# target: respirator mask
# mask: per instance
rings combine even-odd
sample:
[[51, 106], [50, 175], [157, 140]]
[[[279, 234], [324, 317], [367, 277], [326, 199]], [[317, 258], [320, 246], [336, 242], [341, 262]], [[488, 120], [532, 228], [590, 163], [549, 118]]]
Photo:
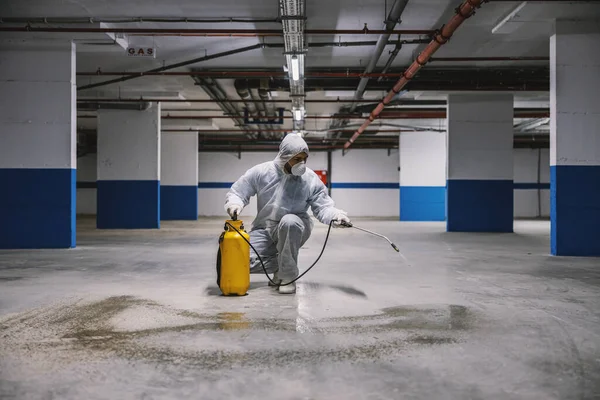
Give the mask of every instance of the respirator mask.
[[306, 171], [306, 163], [304, 162], [300, 162], [291, 167], [291, 171], [292, 175], [297, 176], [302, 176]]

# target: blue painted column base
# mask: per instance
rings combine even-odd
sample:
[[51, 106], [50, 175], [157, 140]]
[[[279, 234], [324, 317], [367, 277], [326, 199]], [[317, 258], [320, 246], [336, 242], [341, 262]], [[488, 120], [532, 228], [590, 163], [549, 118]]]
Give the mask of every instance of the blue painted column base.
[[171, 186], [161, 185], [160, 190], [160, 214], [161, 220], [198, 220], [198, 185], [188, 186]]
[[447, 232], [513, 232], [514, 209], [513, 180], [447, 180]]
[[97, 181], [97, 229], [160, 229], [160, 181]]
[[9, 249], [73, 248], [76, 243], [76, 169], [0, 169], [0, 183], [4, 190], [0, 196], [0, 248]]
[[446, 208], [445, 206], [446, 196], [446, 187], [426, 187], [400, 186], [400, 221], [444, 221]]
[[600, 166], [551, 166], [551, 254], [559, 256], [589, 256], [600, 257]]

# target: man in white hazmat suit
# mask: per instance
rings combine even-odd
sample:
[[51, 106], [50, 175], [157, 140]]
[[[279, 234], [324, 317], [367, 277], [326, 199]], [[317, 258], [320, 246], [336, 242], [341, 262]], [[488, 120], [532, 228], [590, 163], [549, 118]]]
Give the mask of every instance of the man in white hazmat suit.
[[[323, 183], [313, 170], [305, 167], [309, 152], [307, 143], [298, 134], [289, 134], [281, 141], [279, 155], [273, 160], [252, 167], [234, 183], [226, 196], [225, 209], [230, 216], [239, 215], [243, 208], [247, 206], [252, 196], [257, 195], [257, 214], [250, 233], [250, 241], [263, 260], [268, 273], [274, 273], [273, 281], [278, 285], [292, 282], [298, 275], [297, 261], [299, 249], [310, 237], [313, 227], [313, 222], [307, 211], [310, 206], [315, 217], [325, 225], [333, 221], [333, 227], [343, 227], [342, 222], [351, 223], [346, 213], [336, 208]], [[255, 252], [251, 249], [251, 273], [263, 273], [262, 267]], [[278, 287], [279, 293], [288, 294], [295, 293], [297, 287], [293, 284]]]

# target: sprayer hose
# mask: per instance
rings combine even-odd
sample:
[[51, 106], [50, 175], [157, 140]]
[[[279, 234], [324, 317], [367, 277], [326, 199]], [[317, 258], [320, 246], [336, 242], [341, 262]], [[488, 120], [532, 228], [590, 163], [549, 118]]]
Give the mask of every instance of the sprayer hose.
[[225, 223], [238, 233], [250, 246], [254, 251], [257, 256], [265, 274], [269, 280], [273, 285], [280, 286], [286, 286], [291, 284], [295, 282], [302, 277], [315, 266], [320, 259], [323, 254], [326, 247], [332, 226], [333, 220], [329, 224], [329, 226], [325, 240], [321, 251], [318, 257], [310, 267], [300, 275], [293, 280], [287, 283], [283, 284], [274, 282], [270, 277], [262, 260], [259, 254], [249, 240], [246, 239], [244, 235], [242, 235], [240, 231], [228, 222]]

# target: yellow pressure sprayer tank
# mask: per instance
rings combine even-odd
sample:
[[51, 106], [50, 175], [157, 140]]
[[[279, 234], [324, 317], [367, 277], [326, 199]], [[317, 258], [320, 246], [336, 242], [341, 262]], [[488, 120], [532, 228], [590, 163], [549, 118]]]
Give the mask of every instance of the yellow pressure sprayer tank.
[[[217, 257], [217, 283], [222, 293], [227, 296], [232, 295], [236, 295], [241, 296], [246, 295], [250, 285], [250, 245], [243, 239], [250, 240], [249, 236], [244, 229], [243, 221], [239, 220], [228, 220], [225, 225], [224, 230], [219, 239], [219, 249]], [[240, 233], [236, 232], [229, 224], [236, 228]]]

